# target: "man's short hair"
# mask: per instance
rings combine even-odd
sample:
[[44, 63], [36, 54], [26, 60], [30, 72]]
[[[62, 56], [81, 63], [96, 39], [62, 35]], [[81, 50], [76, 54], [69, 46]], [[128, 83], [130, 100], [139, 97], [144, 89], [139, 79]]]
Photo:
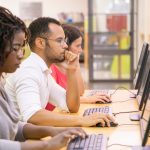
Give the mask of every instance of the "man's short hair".
[[41, 17], [36, 19], [28, 26], [30, 27], [28, 27], [30, 35], [29, 40], [29, 45], [31, 49], [32, 51], [32, 49], [35, 45], [35, 40], [37, 37], [41, 37], [46, 35], [49, 36], [46, 34], [51, 33], [50, 29], [49, 29], [48, 25], [51, 23], [59, 25], [61, 25], [60, 22], [53, 18], [47, 17]]

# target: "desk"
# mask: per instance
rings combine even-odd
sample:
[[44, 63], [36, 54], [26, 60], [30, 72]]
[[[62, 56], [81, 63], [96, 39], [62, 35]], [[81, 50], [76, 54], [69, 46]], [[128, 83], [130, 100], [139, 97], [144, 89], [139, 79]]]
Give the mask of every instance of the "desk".
[[[129, 116], [130, 113], [121, 113], [115, 116], [120, 126], [116, 127], [107, 128], [89, 127], [83, 128], [88, 134], [97, 133], [97, 134], [100, 133], [107, 135], [109, 137], [108, 144], [109, 145], [114, 144], [133, 145], [141, 145], [141, 139], [140, 126], [138, 121], [130, 121]], [[85, 109], [93, 107], [105, 106], [109, 106], [112, 108], [113, 112], [113, 113], [124, 112], [134, 111], [138, 111], [138, 104], [136, 100], [137, 99], [129, 98], [129, 92], [125, 90], [119, 90], [114, 94], [111, 96], [113, 102], [110, 104], [81, 104], [80, 107], [79, 112], [76, 114], [71, 114], [74, 115], [82, 115]], [[129, 147], [114, 145], [110, 147], [109, 146], [108, 150], [131, 150], [131, 148]], [[135, 124], [133, 125], [120, 125], [122, 124]], [[150, 145], [150, 139], [149, 137], [148, 142]], [[61, 149], [63, 150], [67, 149], [65, 148]], [[129, 101], [124, 101], [127, 100]]]

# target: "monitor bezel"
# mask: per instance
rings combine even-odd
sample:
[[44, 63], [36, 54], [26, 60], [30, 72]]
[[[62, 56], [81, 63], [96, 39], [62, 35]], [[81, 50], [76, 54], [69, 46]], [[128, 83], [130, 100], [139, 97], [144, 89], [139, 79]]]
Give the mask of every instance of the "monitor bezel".
[[[141, 146], [134, 146], [133, 145], [132, 150], [138, 150], [136, 149], [145, 150], [149, 150], [150, 146], [148, 145], [146, 145], [149, 137], [150, 129], [150, 115], [149, 118], [146, 128], [144, 135], [141, 133], [142, 137], [142, 139]], [[142, 122], [140, 119], [140, 124], [141, 126], [141, 122]], [[143, 126], [142, 125], [142, 127], [143, 127]]]
[[150, 70], [149, 70], [146, 82], [143, 93], [142, 94], [141, 100], [139, 104], [139, 110], [143, 110], [142, 109], [145, 102], [145, 106], [148, 99], [150, 91]]
[[140, 122], [141, 135], [142, 139], [142, 146], [145, 146], [147, 142], [149, 136], [150, 130], [150, 110], [149, 113], [149, 119], [146, 121], [148, 122], [146, 128], [144, 129], [146, 129], [144, 133], [144, 130], [143, 119], [146, 120], [143, 118], [144, 114], [144, 113], [146, 109], [148, 102], [149, 101], [150, 103], [150, 90], [149, 88], [149, 93], [146, 95], [148, 95], [143, 109], [142, 112]]
[[[137, 67], [133, 81], [134, 89], [139, 89], [141, 85], [141, 79], [144, 68], [143, 65], [145, 65], [147, 60], [147, 55], [149, 47], [149, 44], [147, 43], [143, 43], [142, 49], [141, 53], [142, 55], [142, 52], [144, 53], [143, 56], [143, 57], [142, 59], [140, 54], [140, 57], [138, 63]], [[140, 65], [140, 67], [139, 71], [138, 76], [137, 75], [138, 69], [138, 66]], [[135, 78], [136, 76], [138, 77], [137, 78], [135, 82]], [[140, 62], [141, 59], [141, 64], [140, 64], [139, 64]], [[146, 52], [144, 52], [142, 51], [145, 51]]]
[[146, 146], [147, 141], [149, 137], [150, 129], [150, 116], [149, 118], [146, 129], [144, 135], [143, 139], [142, 140], [142, 146]]

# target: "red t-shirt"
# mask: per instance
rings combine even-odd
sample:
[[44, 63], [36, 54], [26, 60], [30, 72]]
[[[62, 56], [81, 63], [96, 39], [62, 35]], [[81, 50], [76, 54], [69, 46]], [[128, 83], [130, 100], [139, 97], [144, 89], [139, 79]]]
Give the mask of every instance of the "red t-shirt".
[[[61, 72], [57, 66], [55, 65], [51, 65], [52, 74], [51, 74], [54, 78], [57, 84], [58, 84], [65, 89], [66, 89], [67, 82], [67, 78], [65, 74]], [[55, 106], [49, 103], [48, 103], [46, 107], [44, 108], [51, 111], [55, 108]]]

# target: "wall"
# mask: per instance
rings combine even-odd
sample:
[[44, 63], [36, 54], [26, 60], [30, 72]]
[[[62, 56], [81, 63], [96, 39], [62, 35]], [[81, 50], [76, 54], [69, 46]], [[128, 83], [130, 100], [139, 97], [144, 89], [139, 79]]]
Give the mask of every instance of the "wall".
[[149, 10], [150, 6], [150, 1], [148, 0], [138, 0], [138, 35], [137, 33], [138, 39], [138, 44], [137, 42], [138, 46], [137, 44], [138, 48], [138, 53], [137, 57], [139, 58], [141, 50], [141, 49], [143, 42], [147, 42], [150, 43], [150, 8]]
[[6, 7], [7, 8], [12, 11], [12, 13], [18, 16], [19, 16], [19, 0], [13, 0], [13, 8], [12, 5], [12, 1], [10, 0], [0, 0], [0, 6]]
[[48, 16], [52, 17], [57, 18], [57, 14], [61, 12], [81, 12], [85, 14], [86, 16], [87, 12], [87, 0], [13, 0], [13, 8], [12, 5], [12, 0], [0, 0], [0, 5], [8, 8], [15, 14], [18, 16], [19, 16], [19, 6], [21, 2], [41, 2], [43, 7], [43, 16]]
[[53, 17], [57, 18], [55, 17], [57, 17], [57, 13], [60, 12], [84, 12], [82, 13], [87, 14], [87, 0], [44, 0], [43, 7], [43, 13], [46, 17], [46, 15]]

